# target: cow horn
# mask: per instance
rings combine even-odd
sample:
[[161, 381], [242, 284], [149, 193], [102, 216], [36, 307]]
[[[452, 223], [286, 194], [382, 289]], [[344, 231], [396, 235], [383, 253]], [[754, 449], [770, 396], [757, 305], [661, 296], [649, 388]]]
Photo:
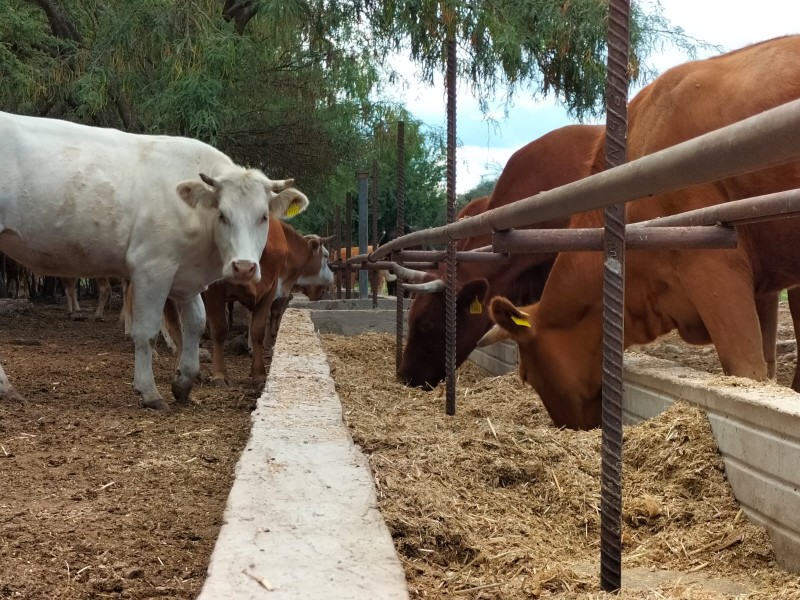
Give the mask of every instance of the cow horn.
[[492, 328], [487, 331], [477, 343], [477, 347], [485, 347], [510, 338], [511, 337], [508, 331], [495, 324]]
[[331, 235], [326, 237], [320, 238], [323, 244], [333, 241], [335, 237], [335, 235]]
[[396, 263], [392, 263], [392, 269], [398, 276], [407, 281], [420, 283], [425, 282], [429, 275], [427, 272], [410, 269]]
[[422, 283], [418, 283], [404, 284], [403, 287], [404, 290], [426, 293], [437, 293], [443, 291], [446, 286], [445, 282], [441, 279], [437, 279]]
[[272, 191], [279, 192], [285, 189], [292, 187], [295, 183], [295, 179], [291, 178], [284, 180], [272, 180], [271, 185]]
[[199, 175], [202, 181], [212, 188], [217, 188], [218, 184], [214, 179], [203, 173], [200, 173]]

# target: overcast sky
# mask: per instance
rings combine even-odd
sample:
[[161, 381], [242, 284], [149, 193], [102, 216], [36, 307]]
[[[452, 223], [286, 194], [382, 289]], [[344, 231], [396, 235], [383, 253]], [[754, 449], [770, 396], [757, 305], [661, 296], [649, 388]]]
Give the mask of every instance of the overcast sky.
[[[522, 92], [516, 94], [514, 103], [505, 119], [500, 107], [490, 115], [499, 122], [491, 124], [481, 113], [476, 100], [470, 96], [466, 85], [459, 85], [457, 104], [457, 136], [461, 145], [457, 151], [457, 192], [462, 193], [475, 186], [484, 175], [496, 177], [513, 151], [551, 130], [575, 122], [552, 99], [537, 103]], [[662, 0], [665, 16], [675, 25], [681, 26], [689, 35], [723, 47], [727, 51], [784, 34], [800, 33], [800, 0]], [[432, 126], [444, 128], [446, 124], [444, 86], [440, 79], [434, 87], [423, 86], [414, 79], [412, 65], [399, 58], [394, 64], [402, 72], [409, 74], [409, 86], [397, 92], [395, 99], [403, 101], [413, 115]], [[660, 71], [689, 60], [676, 50], [651, 56], [647, 62]], [[698, 59], [709, 55], [698, 52]]]

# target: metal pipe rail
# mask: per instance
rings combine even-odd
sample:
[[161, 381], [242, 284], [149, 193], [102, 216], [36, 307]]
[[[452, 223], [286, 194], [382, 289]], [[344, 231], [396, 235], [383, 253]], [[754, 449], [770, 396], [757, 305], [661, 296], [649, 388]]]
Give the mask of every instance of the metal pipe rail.
[[800, 188], [781, 192], [732, 201], [725, 203], [641, 222], [630, 224], [628, 228], [678, 226], [706, 226], [719, 224], [728, 225], [737, 225], [754, 223], [783, 218], [800, 217]]
[[[456, 255], [458, 262], [487, 263], [497, 262], [498, 263], [503, 263], [508, 261], [508, 257], [492, 253], [490, 246], [490, 251], [458, 251]], [[446, 257], [446, 251], [401, 251], [396, 254], [399, 263], [403, 264], [407, 261], [420, 260], [427, 260], [439, 262], [444, 261]]]
[[[329, 264], [329, 268], [334, 271], [338, 270], [343, 271], [372, 270], [391, 270], [396, 266], [395, 263], [388, 261], [376, 261], [374, 262], [354, 263], [334, 262]], [[420, 270], [433, 269], [437, 267], [438, 263], [434, 262], [410, 262], [405, 265], [407, 268]], [[356, 263], [360, 266], [355, 266]]]
[[800, 100], [795, 100], [754, 116], [612, 169], [561, 187], [553, 189], [451, 224], [408, 234], [391, 241], [373, 251], [369, 256], [373, 262], [406, 247], [423, 244], [436, 244], [536, 224], [575, 213], [607, 207], [616, 204], [677, 190], [700, 183], [722, 179], [739, 174], [785, 163], [800, 157]]
[[[625, 234], [626, 250], [661, 250], [737, 248], [737, 234], [734, 228], [723, 226], [711, 226], [709, 227], [650, 227], [628, 228]], [[495, 251], [505, 253], [546, 253], [566, 251], [599, 251], [604, 249], [604, 228], [599, 228], [563, 229], [514, 230], [494, 234], [493, 239]]]
[[[396, 254], [400, 260], [393, 261], [405, 266], [406, 261], [444, 262], [446, 253], [445, 251], [403, 251]], [[461, 251], [457, 253], [457, 257], [460, 262], [505, 262], [507, 258], [493, 253], [493, 247], [489, 246], [485, 249], [470, 251]], [[348, 259], [346, 264], [355, 265], [364, 263], [368, 264], [382, 261], [372, 261], [369, 254], [363, 254], [354, 256]], [[391, 266], [381, 268], [389, 269]], [[387, 260], [382, 263], [387, 265]], [[393, 263], [388, 262], [389, 266]]]

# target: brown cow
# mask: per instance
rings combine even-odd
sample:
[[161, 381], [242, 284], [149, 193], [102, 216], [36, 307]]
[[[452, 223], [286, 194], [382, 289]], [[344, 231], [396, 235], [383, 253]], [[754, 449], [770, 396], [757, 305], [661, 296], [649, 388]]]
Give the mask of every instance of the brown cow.
[[[491, 196], [482, 196], [471, 199], [459, 212], [456, 217], [456, 221], [483, 213], [487, 208], [491, 199]], [[460, 250], [463, 246], [462, 242], [466, 240], [459, 240], [456, 244]]]
[[[800, 219], [792, 218], [737, 227], [739, 242], [738, 249], [631, 252], [626, 263], [625, 345], [645, 344], [676, 328], [685, 341], [698, 344], [714, 343], [725, 374], [765, 380], [768, 373], [756, 304], [756, 296], [773, 294], [800, 283], [800, 250], [796, 242]], [[583, 430], [600, 425], [602, 256], [598, 253], [563, 252], [557, 258], [539, 304], [518, 310], [505, 299], [495, 298], [491, 305], [492, 318], [520, 345], [520, 376], [535, 388], [556, 425]], [[669, 70], [641, 92], [629, 105], [628, 157], [633, 160], [800, 97], [800, 36], [788, 36], [755, 45], [712, 59], [688, 63]], [[800, 186], [800, 160], [795, 162], [631, 203], [626, 212], [632, 222]], [[571, 227], [598, 227], [603, 223], [600, 210], [572, 217]], [[596, 162], [604, 161], [602, 144], [597, 145]]]
[[318, 235], [302, 236], [286, 223], [277, 220], [270, 228], [266, 247], [261, 259], [262, 278], [259, 283], [247, 286], [218, 282], [211, 285], [203, 294], [211, 336], [214, 345], [212, 363], [212, 382], [224, 384], [227, 379], [224, 358], [224, 342], [228, 333], [228, 324], [225, 313], [225, 302], [237, 300], [252, 312], [249, 333], [252, 356], [250, 377], [258, 384], [263, 384], [268, 370], [265, 364], [264, 350], [266, 346], [270, 357], [278, 324], [273, 322], [274, 304], [288, 304], [289, 293], [295, 284], [308, 285], [330, 283], [333, 278], [327, 264], [328, 252]]
[[[593, 165], [590, 159], [597, 141], [604, 139], [604, 126], [572, 125], [555, 130], [528, 144], [511, 156], [496, 184], [486, 208], [495, 208], [577, 180], [592, 174]], [[485, 307], [487, 300], [496, 295], [503, 295], [523, 302], [538, 299], [556, 254], [516, 255], [508, 264], [458, 263], [457, 335], [456, 362], [460, 365], [475, 348], [478, 341], [492, 324]], [[408, 318], [409, 334], [398, 376], [409, 385], [424, 387], [437, 385], [445, 377], [445, 297], [443, 280], [430, 276], [429, 289], [437, 290], [429, 294], [418, 294], [411, 305]], [[468, 250], [492, 244], [490, 235], [465, 239], [460, 249]], [[543, 223], [537, 227], [566, 227], [568, 218]], [[440, 267], [440, 278], [444, 277], [444, 268]], [[476, 300], [480, 303], [481, 309], [478, 313]]]

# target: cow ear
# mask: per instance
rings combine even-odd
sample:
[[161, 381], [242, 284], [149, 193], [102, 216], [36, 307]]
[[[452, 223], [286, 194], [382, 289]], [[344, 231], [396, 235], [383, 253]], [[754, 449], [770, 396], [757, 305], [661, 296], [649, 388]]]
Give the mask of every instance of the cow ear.
[[530, 336], [533, 331], [533, 318], [535, 314], [536, 304], [529, 307], [525, 307], [525, 311], [519, 309], [505, 297], [498, 296], [492, 299], [489, 309], [490, 317], [499, 327], [507, 332], [508, 336], [516, 340]]
[[309, 206], [309, 200], [305, 195], [295, 188], [291, 188], [280, 192], [270, 200], [269, 207], [270, 214], [275, 217], [282, 218], [291, 218], [304, 211]]
[[482, 278], [468, 281], [463, 285], [457, 296], [457, 313], [465, 312], [476, 315], [485, 313], [488, 310], [487, 305], [487, 300], [489, 285], [487, 279]]
[[320, 249], [322, 245], [322, 242], [320, 238], [316, 236], [307, 238], [309, 245], [313, 253], [317, 253]]
[[[179, 183], [176, 189], [178, 194], [184, 202], [194, 209], [200, 206], [208, 208], [217, 208], [219, 204], [219, 194], [218, 187], [215, 186], [210, 189], [201, 181], [188, 180]], [[214, 180], [202, 174], [199, 175], [205, 180], [207, 179], [213, 182]]]

